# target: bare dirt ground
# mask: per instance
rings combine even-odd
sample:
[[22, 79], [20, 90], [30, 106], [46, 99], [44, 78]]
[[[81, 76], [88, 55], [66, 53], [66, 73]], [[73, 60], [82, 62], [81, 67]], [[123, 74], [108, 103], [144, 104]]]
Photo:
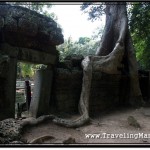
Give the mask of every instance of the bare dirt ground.
[[[70, 137], [74, 140], [72, 143], [81, 144], [102, 144], [111, 143], [109, 144], [121, 143], [119, 144], [126, 143], [130, 144], [137, 143], [141, 143], [146, 144], [150, 143], [150, 108], [141, 108], [137, 109], [129, 108], [125, 108], [127, 109], [122, 109], [103, 114], [97, 114], [97, 116], [93, 117], [92, 116], [92, 121], [88, 124], [78, 128], [68, 128], [60, 126], [55, 124], [51, 121], [48, 121], [33, 127], [29, 127], [24, 130], [23, 135], [23, 139], [26, 139], [29, 143], [35, 139], [45, 135], [48, 137], [39, 142], [38, 140], [37, 144], [47, 143], [52, 144], [54, 144], [71, 143], [71, 142], [67, 141]], [[141, 138], [112, 138], [108, 137], [102, 138], [86, 138], [85, 134], [100, 134], [104, 136], [104, 133], [106, 137], [106, 133], [109, 134], [137, 134], [141, 133]], [[137, 121], [140, 124], [141, 128], [138, 128], [134, 126], [129, 125], [128, 120], [128, 116], [133, 116]], [[149, 134], [149, 137], [143, 137], [142, 134]]]

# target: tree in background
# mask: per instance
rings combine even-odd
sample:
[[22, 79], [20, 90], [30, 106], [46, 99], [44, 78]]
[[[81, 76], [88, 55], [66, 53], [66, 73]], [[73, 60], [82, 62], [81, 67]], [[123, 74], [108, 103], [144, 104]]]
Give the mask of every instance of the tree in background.
[[75, 54], [79, 55], [83, 55], [85, 57], [89, 55], [94, 55], [100, 43], [99, 39], [101, 38], [103, 31], [103, 27], [99, 27], [101, 28], [96, 28], [91, 37], [79, 37], [78, 41], [73, 41], [71, 37], [70, 37], [66, 40], [65, 40], [63, 44], [58, 46], [57, 48], [60, 54], [60, 61], [63, 61], [66, 56], [69, 55]]
[[150, 29], [150, 3], [148, 2], [136, 2], [135, 5], [131, 5], [129, 9], [129, 22], [131, 34], [136, 51], [137, 60], [138, 60], [141, 69], [150, 69], [150, 52], [149, 48], [150, 42], [150, 33], [149, 35]]
[[90, 55], [94, 55], [99, 44], [99, 41], [93, 40], [92, 38], [86, 37], [80, 37], [78, 41], [72, 41], [71, 37], [70, 37], [66, 40], [65, 40], [63, 44], [57, 47], [58, 50], [60, 54], [60, 61], [63, 61], [66, 56], [74, 54], [86, 56]]
[[33, 77], [34, 73], [33, 66], [32, 68], [33, 65], [29, 63], [21, 63], [20, 61], [21, 74], [23, 78], [29, 78]]

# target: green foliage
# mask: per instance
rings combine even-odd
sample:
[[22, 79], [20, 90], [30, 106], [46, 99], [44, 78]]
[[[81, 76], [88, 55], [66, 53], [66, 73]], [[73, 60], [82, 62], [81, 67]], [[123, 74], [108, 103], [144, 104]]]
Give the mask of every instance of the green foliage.
[[83, 44], [82, 45], [87, 43], [90, 42], [90, 38], [86, 37], [80, 37], [78, 41], [79, 44]]
[[132, 34], [132, 37], [134, 45], [135, 46], [137, 59], [140, 65], [141, 69], [150, 69], [150, 52], [149, 48], [150, 42], [150, 33], [149, 35], [150, 29], [150, 3], [146, 2], [136, 2], [136, 5], [132, 5], [132, 6], [129, 10], [130, 16], [129, 20], [130, 30]]
[[88, 13], [89, 17], [89, 20], [93, 21], [101, 18], [99, 17], [102, 16], [105, 12], [106, 4], [103, 2], [83, 2], [82, 6], [80, 7], [83, 12], [84, 10], [84, 13]]
[[18, 62], [17, 65], [17, 78], [28, 78], [26, 77], [31, 78], [33, 78], [37, 70], [44, 68], [46, 68], [46, 65], [40, 64], [37, 65], [37, 64], [26, 63], [22, 62]]
[[59, 52], [60, 56], [60, 61], [64, 61], [63, 60], [67, 55], [71, 55], [74, 54], [86, 56], [89, 55], [93, 55], [95, 54], [98, 47], [99, 47], [100, 41], [103, 31], [103, 27], [100, 27], [96, 28], [91, 37], [79, 37], [78, 41], [73, 41], [71, 37], [70, 37], [66, 40], [65, 40], [63, 44], [58, 46], [57, 48]]
[[27, 63], [19, 62], [17, 65], [17, 74], [18, 78], [24, 78], [29, 77], [33, 77], [34, 73], [34, 71], [32, 67], [33, 65], [29, 63]]
[[80, 37], [79, 40], [74, 42], [70, 36], [67, 40], [65, 40], [64, 44], [61, 45], [56, 48], [59, 50], [60, 56], [60, 61], [64, 61], [62, 60], [68, 55], [74, 54], [86, 56], [89, 55], [94, 55], [99, 44], [99, 41], [93, 40], [92, 38], [84, 37]]

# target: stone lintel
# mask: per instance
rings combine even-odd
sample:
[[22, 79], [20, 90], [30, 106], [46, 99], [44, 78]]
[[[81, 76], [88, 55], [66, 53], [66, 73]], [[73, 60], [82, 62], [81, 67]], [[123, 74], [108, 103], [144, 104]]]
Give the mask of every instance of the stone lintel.
[[44, 64], [48, 65], [49, 64], [53, 64], [51, 65], [55, 64], [56, 59], [56, 55], [51, 54], [39, 51], [37, 51], [33, 49], [24, 48], [20, 47], [14, 47], [6, 43], [2, 44], [1, 43], [0, 49], [0, 53], [7, 55], [11, 57], [17, 58], [19, 61], [32, 62], [30, 63]]

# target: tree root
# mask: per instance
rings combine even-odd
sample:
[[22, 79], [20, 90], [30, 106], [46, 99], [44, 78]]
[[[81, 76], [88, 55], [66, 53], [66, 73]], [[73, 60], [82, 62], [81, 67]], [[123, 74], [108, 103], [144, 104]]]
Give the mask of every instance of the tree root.
[[78, 127], [83, 125], [89, 121], [90, 120], [89, 117], [89, 103], [90, 91], [92, 76], [92, 61], [90, 57], [86, 57], [82, 62], [83, 70], [83, 79], [82, 88], [79, 104], [79, 111], [81, 115], [78, 119], [74, 120], [69, 120], [56, 117], [53, 120], [54, 123], [68, 127]]
[[[89, 121], [89, 100], [91, 87], [92, 75], [92, 71], [97, 71], [104, 72], [110, 74], [121, 74], [120, 70], [124, 67], [122, 61], [126, 51], [128, 54], [127, 58], [129, 70], [130, 82], [131, 85], [130, 88], [131, 97], [139, 98], [138, 103], [142, 102], [138, 79], [138, 75], [136, 62], [136, 58], [134, 53], [133, 44], [129, 35], [127, 17], [126, 6], [124, 2], [122, 5], [109, 6], [106, 13], [106, 17], [105, 33], [102, 38], [102, 41], [100, 49], [96, 52], [96, 54], [101, 56], [88, 56], [82, 61], [83, 71], [83, 78], [82, 89], [79, 104], [79, 110], [81, 115], [78, 119], [74, 120], [68, 120], [59, 118], [55, 118], [53, 121], [58, 124], [63, 125], [67, 127], [78, 127]], [[131, 103], [135, 106], [136, 102], [134, 99]], [[113, 24], [110, 25], [111, 21], [108, 20], [113, 20]], [[109, 36], [108, 33], [108, 27], [110, 27]]]
[[88, 115], [87, 116], [85, 112], [85, 115], [80, 116], [78, 119], [74, 120], [69, 120], [55, 117], [57, 118], [53, 119], [53, 122], [59, 125], [64, 125], [62, 126], [70, 127], [74, 128], [79, 127], [85, 124], [90, 121], [90, 119]]
[[32, 118], [28, 118], [22, 121], [21, 121], [20, 125], [22, 129], [26, 126], [33, 126], [43, 122], [47, 120], [52, 120], [56, 117], [53, 115], [43, 115], [45, 116], [40, 116], [40, 117], [36, 119], [31, 117]]
[[120, 45], [120, 43], [117, 43], [114, 49], [109, 55], [105, 56], [93, 56], [92, 61], [93, 59], [93, 71], [99, 71], [104, 72], [110, 74], [121, 74], [121, 73], [119, 69], [123, 68], [123, 65], [121, 64], [122, 58], [124, 54], [124, 46]]
[[56, 117], [53, 121], [54, 123], [68, 127], [78, 127], [83, 125], [89, 121], [90, 121], [89, 114], [89, 100], [91, 87], [92, 75], [92, 71], [94, 70], [112, 74], [119, 74], [118, 68], [121, 63], [122, 58], [124, 51], [124, 46], [122, 45], [118, 42], [115, 47], [113, 51], [113, 52], [106, 56], [88, 56], [82, 61], [83, 71], [83, 78], [82, 89], [79, 104], [79, 111], [81, 115], [78, 119], [74, 120], [63, 119], [61, 118]]

